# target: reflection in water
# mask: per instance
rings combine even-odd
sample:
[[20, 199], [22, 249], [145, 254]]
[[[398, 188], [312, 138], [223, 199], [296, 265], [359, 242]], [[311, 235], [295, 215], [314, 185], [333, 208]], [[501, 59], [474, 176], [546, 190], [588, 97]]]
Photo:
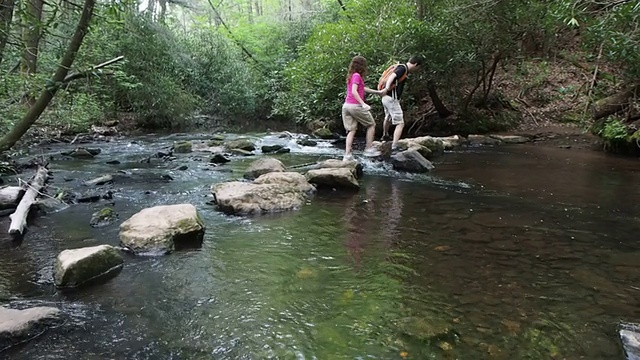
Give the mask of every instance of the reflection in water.
[[[71, 293], [55, 293], [50, 278], [55, 255], [64, 248], [118, 243], [117, 226], [100, 229], [88, 228], [89, 216], [105, 204], [81, 204], [39, 219], [20, 248], [4, 242], [0, 246], [0, 300], [13, 306], [40, 304], [61, 306], [70, 321], [42, 337], [5, 355], [15, 359], [120, 358], [153, 359], [349, 359], [360, 358], [455, 359], [608, 359], [621, 357], [614, 328], [618, 320], [639, 321], [640, 246], [636, 243], [640, 194], [635, 186], [640, 179], [629, 159], [611, 159], [603, 156], [524, 146], [446, 154], [430, 176], [406, 176], [394, 173], [364, 176], [360, 193], [321, 193], [298, 212], [251, 218], [228, 217], [215, 211], [204, 196], [211, 183], [236, 178], [251, 161], [243, 159], [231, 164], [229, 173], [210, 169], [198, 154], [181, 159], [190, 169], [180, 172], [172, 170], [173, 164], [137, 165], [142, 151], [156, 152], [162, 144], [137, 147], [134, 153], [116, 145], [104, 150], [105, 159], [116, 156], [123, 161], [118, 167], [143, 174], [171, 173], [174, 182], [152, 184], [154, 192], [147, 195], [148, 182], [113, 183], [114, 207], [123, 221], [143, 207], [159, 204], [188, 202], [197, 206], [208, 228], [202, 249], [178, 252], [162, 258], [127, 257], [123, 271], [108, 283]], [[64, 176], [78, 182], [111, 169], [97, 162], [53, 162], [53, 187], [70, 187]], [[281, 157], [286, 164], [299, 164], [317, 160], [318, 155], [299, 153]]]

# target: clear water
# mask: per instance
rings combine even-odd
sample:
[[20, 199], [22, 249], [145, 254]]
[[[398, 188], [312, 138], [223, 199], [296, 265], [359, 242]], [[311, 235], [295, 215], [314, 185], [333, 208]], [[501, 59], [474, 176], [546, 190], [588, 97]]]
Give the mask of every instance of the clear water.
[[[169, 145], [173, 138], [148, 137], [98, 145], [104, 152], [92, 160], [53, 160], [50, 167], [54, 175], [50, 189], [79, 191], [82, 181], [121, 169], [137, 177], [108, 186], [114, 191], [114, 207], [123, 221], [145, 206], [190, 202], [198, 208], [207, 227], [203, 248], [157, 257], [126, 257], [123, 272], [106, 283], [70, 293], [57, 293], [52, 282], [52, 267], [56, 254], [63, 249], [104, 244], [118, 245], [118, 223], [100, 230], [89, 227], [90, 214], [109, 203], [83, 204], [35, 219], [24, 241], [19, 246], [2, 237], [0, 244], [0, 302], [16, 308], [48, 304], [62, 308], [68, 322], [30, 342], [0, 354], [13, 359], [513, 359], [610, 359], [623, 357], [615, 331], [618, 321], [640, 321], [640, 246], [637, 235], [640, 225], [637, 159], [615, 158], [598, 153], [524, 145], [467, 149], [448, 153], [436, 161], [436, 171], [424, 176], [396, 173], [383, 164], [368, 162], [359, 193], [320, 192], [301, 211], [251, 218], [224, 216], [208, 203], [210, 185], [239, 177], [252, 158], [235, 159], [230, 165], [210, 167], [207, 154], [187, 154], [172, 162], [139, 162]], [[294, 148], [293, 153], [276, 156], [289, 166], [340, 156], [340, 150], [325, 142], [318, 148]], [[289, 143], [288, 139], [258, 136], [262, 144]], [[58, 154], [64, 147], [37, 150], [46, 155]], [[160, 178], [168, 173], [175, 180], [167, 182]], [[122, 162], [118, 165], [104, 164], [113, 158]], [[184, 163], [187, 171], [171, 170]]]

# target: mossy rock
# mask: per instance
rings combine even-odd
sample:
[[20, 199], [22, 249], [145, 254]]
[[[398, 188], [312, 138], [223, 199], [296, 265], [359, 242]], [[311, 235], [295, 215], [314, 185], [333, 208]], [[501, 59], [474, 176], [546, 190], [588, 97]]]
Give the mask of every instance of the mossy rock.
[[124, 260], [117, 250], [113, 247], [108, 245], [99, 245], [99, 246], [67, 250], [62, 251], [58, 256], [54, 268], [54, 277], [55, 285], [59, 287], [76, 287], [93, 282], [97, 280], [117, 274], [122, 268]]
[[192, 151], [192, 143], [189, 141], [180, 141], [174, 143], [174, 150], [172, 150], [176, 153], [188, 153]]
[[313, 135], [321, 139], [333, 139], [337, 138], [333, 132], [330, 129], [326, 128], [320, 128], [313, 131]]
[[111, 224], [118, 218], [118, 215], [112, 208], [106, 207], [92, 214], [92, 217], [90, 221], [90, 226], [97, 228], [107, 226]]
[[209, 140], [214, 141], [224, 141], [225, 137], [224, 135], [220, 134], [214, 134], [214, 135], [210, 137], [212, 138]]
[[247, 151], [253, 151], [255, 150], [255, 146], [250, 140], [246, 139], [237, 139], [235, 140], [227, 141], [225, 144], [226, 148], [230, 150], [235, 149], [239, 149]]

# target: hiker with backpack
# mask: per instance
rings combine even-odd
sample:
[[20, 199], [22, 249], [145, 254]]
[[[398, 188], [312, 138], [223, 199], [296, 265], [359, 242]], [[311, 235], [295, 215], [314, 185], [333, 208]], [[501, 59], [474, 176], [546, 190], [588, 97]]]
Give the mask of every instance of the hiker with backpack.
[[380, 156], [380, 152], [372, 147], [375, 134], [375, 122], [370, 110], [370, 106], [364, 101], [365, 93], [381, 95], [384, 95], [385, 91], [375, 90], [366, 87], [364, 81], [367, 74], [367, 66], [366, 59], [361, 56], [355, 56], [351, 61], [346, 79], [347, 91], [344, 103], [342, 109], [342, 116], [343, 124], [347, 132], [345, 154], [342, 161], [348, 161], [353, 159], [352, 152], [352, 146], [358, 123], [366, 127], [366, 143], [364, 155], [370, 157]]
[[382, 98], [382, 103], [384, 108], [385, 116], [383, 123], [383, 132], [382, 141], [389, 141], [389, 132], [391, 125], [395, 125], [392, 141], [392, 153], [396, 151], [404, 126], [403, 112], [399, 100], [402, 94], [405, 82], [409, 73], [416, 71], [422, 65], [423, 59], [419, 56], [412, 56], [406, 64], [395, 64], [391, 66], [384, 72], [379, 81], [378, 86], [378, 91], [384, 91], [385, 95]]

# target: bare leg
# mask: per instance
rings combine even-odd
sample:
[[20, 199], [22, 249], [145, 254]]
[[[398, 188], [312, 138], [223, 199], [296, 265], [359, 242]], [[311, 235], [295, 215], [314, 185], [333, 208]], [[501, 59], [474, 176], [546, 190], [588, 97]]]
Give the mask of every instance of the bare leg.
[[383, 137], [389, 135], [390, 126], [391, 126], [390, 116], [385, 116], [383, 123]]
[[352, 146], [356, 131], [357, 130], [352, 130], [350, 131], [349, 131], [346, 137], [346, 144], [345, 151], [345, 155], [350, 155], [352, 151]]
[[402, 135], [402, 132], [404, 127], [404, 123], [402, 123], [397, 125], [396, 126], [393, 135], [393, 139], [392, 146], [393, 148], [397, 147], [398, 142], [400, 139]]
[[365, 149], [369, 149], [372, 148], [372, 143], [374, 139], [375, 133], [375, 125], [373, 125], [367, 128], [366, 137], [366, 145]]

